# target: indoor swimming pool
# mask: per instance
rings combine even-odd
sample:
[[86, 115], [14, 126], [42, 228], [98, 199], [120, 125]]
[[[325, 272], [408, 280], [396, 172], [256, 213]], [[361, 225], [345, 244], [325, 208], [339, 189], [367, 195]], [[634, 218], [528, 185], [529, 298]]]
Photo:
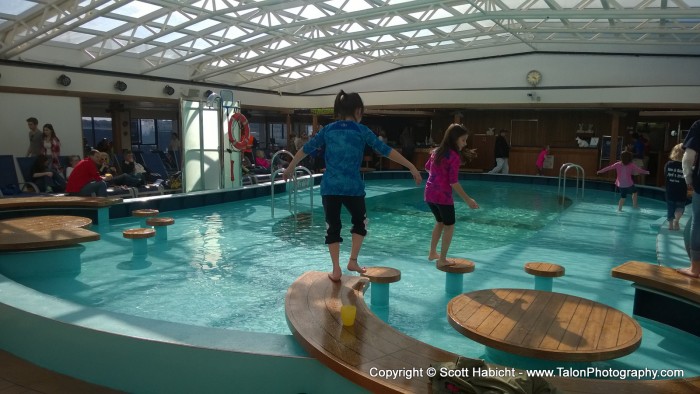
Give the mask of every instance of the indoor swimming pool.
[[[284, 312], [284, 296], [289, 285], [299, 276], [309, 270], [329, 271], [330, 265], [323, 239], [325, 227], [320, 199], [317, 193], [311, 210], [308, 193], [298, 195], [297, 216], [289, 214], [286, 195], [276, 197], [275, 219], [271, 217], [270, 198], [265, 197], [166, 213], [177, 223], [170, 227], [167, 244], [150, 243], [147, 259], [132, 259], [129, 241], [121, 237], [122, 230], [140, 225], [134, 218], [112, 220], [108, 228], [100, 229], [102, 241], [85, 244], [80, 275], [76, 277], [37, 277], [21, 279], [21, 284], [78, 304], [130, 315], [197, 326], [289, 335]], [[555, 279], [554, 290], [596, 300], [631, 314], [633, 290], [626, 281], [610, 278], [610, 269], [628, 260], [656, 262], [655, 232], [649, 225], [665, 214], [664, 203], [640, 198], [640, 209], [616, 212], [617, 197], [612, 193], [593, 190], [586, 191], [585, 198], [564, 209], [556, 202], [556, 187], [483, 181], [462, 181], [465, 189], [482, 207], [473, 211], [460, 201], [456, 206], [457, 224], [449, 256], [473, 259], [477, 268], [465, 278], [464, 291], [501, 287], [530, 288], [534, 280], [521, 269], [525, 261], [552, 261], [566, 266], [566, 276]], [[435, 346], [472, 357], [491, 358], [483, 346], [460, 335], [448, 324], [444, 308], [452, 296], [444, 292], [444, 276], [426, 258], [434, 218], [422, 200], [422, 188], [414, 188], [408, 180], [368, 181], [367, 194], [369, 232], [360, 255], [360, 263], [369, 266], [391, 266], [402, 271], [402, 280], [392, 285], [390, 307], [374, 309], [378, 315], [400, 331]], [[700, 346], [693, 336], [643, 319], [644, 336], [640, 349], [627, 356], [595, 365], [616, 368], [681, 368], [689, 377], [700, 374]], [[343, 234], [346, 240], [341, 249], [341, 261], [347, 261], [349, 250], [349, 217], [345, 216]], [[522, 367], [521, 360], [511, 360], [512, 365]], [[365, 298], [369, 304], [371, 287]]]

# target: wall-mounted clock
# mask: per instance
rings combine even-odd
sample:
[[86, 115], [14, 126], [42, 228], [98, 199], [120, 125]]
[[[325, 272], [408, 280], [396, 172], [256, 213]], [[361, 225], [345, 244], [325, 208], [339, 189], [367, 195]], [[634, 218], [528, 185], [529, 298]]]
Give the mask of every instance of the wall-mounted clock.
[[526, 78], [527, 83], [532, 86], [537, 86], [540, 82], [542, 78], [542, 74], [538, 71], [536, 70], [532, 70], [527, 73]]

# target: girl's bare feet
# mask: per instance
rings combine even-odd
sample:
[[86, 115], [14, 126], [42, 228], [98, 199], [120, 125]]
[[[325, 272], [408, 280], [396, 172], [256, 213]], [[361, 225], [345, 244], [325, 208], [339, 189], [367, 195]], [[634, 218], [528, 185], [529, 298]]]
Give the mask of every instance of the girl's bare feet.
[[439, 259], [440, 256], [439, 255], [436, 251], [430, 251], [429, 253], [428, 260], [431, 261], [438, 259]]
[[694, 278], [700, 278], [700, 274], [699, 274], [692, 272], [691, 268], [683, 268], [681, 269], [676, 269], [676, 272], [680, 273], [680, 274]]
[[349, 258], [349, 263], [348, 261], [347, 269], [350, 271], [361, 273], [365, 273], [366, 272], [366, 268], [364, 267], [360, 267], [357, 262], [357, 258]]
[[337, 277], [337, 278], [332, 275], [333, 274], [329, 273], [328, 276], [329, 279], [334, 282], [339, 282], [341, 281], [341, 277], [342, 275]]
[[441, 268], [442, 267], [446, 267], [455, 265], [455, 262], [447, 259], [438, 259], [438, 260], [436, 263], [437, 267]]

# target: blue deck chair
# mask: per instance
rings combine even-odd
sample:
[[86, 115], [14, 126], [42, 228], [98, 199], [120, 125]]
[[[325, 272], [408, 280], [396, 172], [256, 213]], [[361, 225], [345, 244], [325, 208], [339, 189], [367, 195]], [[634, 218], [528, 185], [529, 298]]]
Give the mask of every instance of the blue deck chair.
[[[13, 155], [0, 155], [0, 197], [15, 196], [22, 196], [37, 195], [38, 188], [37, 185], [30, 181], [26, 181], [22, 182], [18, 179], [16, 169], [14, 157]], [[30, 186], [33, 190], [32, 191], [28, 190]]]

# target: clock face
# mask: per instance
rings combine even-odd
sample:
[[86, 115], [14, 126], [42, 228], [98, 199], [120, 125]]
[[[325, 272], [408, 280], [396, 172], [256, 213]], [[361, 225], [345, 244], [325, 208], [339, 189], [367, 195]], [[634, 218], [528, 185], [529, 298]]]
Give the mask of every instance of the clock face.
[[526, 79], [529, 84], [533, 86], [536, 86], [541, 80], [542, 76], [540, 72], [536, 70], [532, 70], [527, 73]]

